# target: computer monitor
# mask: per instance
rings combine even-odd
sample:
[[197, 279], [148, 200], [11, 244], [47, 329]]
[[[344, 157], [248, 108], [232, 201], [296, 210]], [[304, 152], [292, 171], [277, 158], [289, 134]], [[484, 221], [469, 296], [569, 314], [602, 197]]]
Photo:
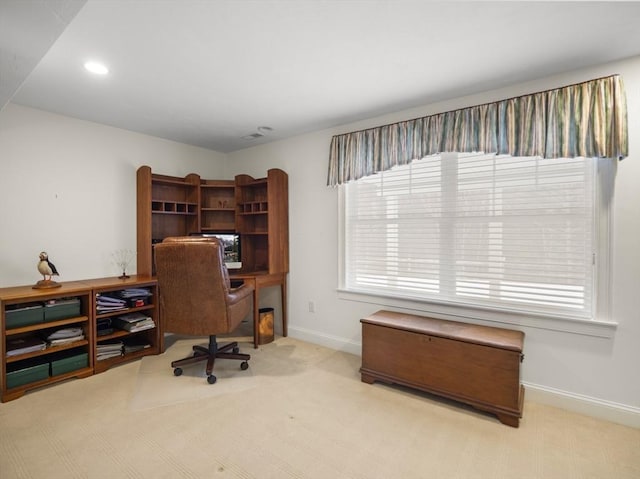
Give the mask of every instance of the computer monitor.
[[192, 236], [215, 237], [219, 239], [223, 246], [224, 250], [224, 261], [228, 269], [239, 269], [242, 267], [241, 258], [241, 246], [240, 235], [236, 233], [216, 232], [209, 232], [193, 233], [191, 234]]

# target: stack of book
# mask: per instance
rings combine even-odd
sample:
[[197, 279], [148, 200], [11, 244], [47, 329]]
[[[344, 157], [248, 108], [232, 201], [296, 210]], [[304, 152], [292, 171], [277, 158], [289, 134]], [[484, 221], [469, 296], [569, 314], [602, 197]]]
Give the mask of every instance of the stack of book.
[[123, 344], [122, 340], [117, 342], [107, 343], [101, 343], [96, 346], [96, 360], [100, 361], [103, 360], [114, 357], [122, 356], [123, 352]]
[[84, 339], [85, 337], [82, 329], [78, 327], [67, 328], [59, 329], [55, 331], [47, 336], [47, 341], [51, 347], [53, 346], [65, 344]]
[[101, 318], [96, 320], [96, 336], [103, 336], [108, 335], [113, 333], [114, 331], [111, 318]]
[[133, 312], [115, 317], [113, 322], [114, 326], [129, 332], [136, 332], [145, 330], [155, 328], [155, 323], [153, 319], [145, 314], [140, 312]]
[[139, 307], [148, 304], [148, 299], [153, 295], [148, 289], [144, 288], [128, 288], [118, 292], [118, 296], [123, 299], [127, 301], [130, 307]]
[[96, 294], [96, 314], [103, 314], [115, 311], [122, 310], [127, 308], [127, 302], [123, 299], [104, 294]]
[[124, 340], [124, 353], [127, 354], [135, 352], [152, 347], [150, 343], [137, 336], [138, 337], [134, 337], [128, 338]]
[[12, 339], [7, 339], [6, 344], [6, 356], [9, 357], [32, 352], [46, 349], [46, 342], [34, 336], [28, 336]]

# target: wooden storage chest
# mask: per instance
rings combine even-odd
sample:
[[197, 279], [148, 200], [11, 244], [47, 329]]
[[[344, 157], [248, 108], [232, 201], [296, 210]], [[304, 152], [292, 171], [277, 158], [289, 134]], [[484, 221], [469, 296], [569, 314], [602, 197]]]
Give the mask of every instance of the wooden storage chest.
[[520, 364], [523, 358], [524, 332], [457, 322], [387, 311], [379, 311], [362, 320], [362, 357], [361, 378], [363, 382], [372, 383], [377, 380], [388, 383], [396, 383], [466, 403], [478, 409], [494, 413], [502, 423], [518, 428], [523, 409], [524, 389], [520, 382]]

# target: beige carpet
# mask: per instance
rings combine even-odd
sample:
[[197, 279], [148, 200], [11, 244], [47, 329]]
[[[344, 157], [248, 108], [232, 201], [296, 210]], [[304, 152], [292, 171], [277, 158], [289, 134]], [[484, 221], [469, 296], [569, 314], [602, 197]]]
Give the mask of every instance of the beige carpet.
[[219, 381], [213, 386], [195, 372], [174, 378], [167, 362], [189, 349], [189, 342], [175, 341], [164, 355], [130, 363], [86, 379], [75, 380], [34, 391], [17, 400], [0, 405], [0, 478], [194, 478], [284, 479], [289, 478], [417, 479], [430, 478], [544, 479], [591, 478], [637, 479], [640, 475], [640, 431], [526, 401], [520, 429], [502, 425], [493, 416], [407, 389], [361, 383], [358, 372], [360, 358], [289, 338], [281, 338], [258, 349], [242, 347], [253, 355], [249, 371], [240, 371], [236, 361], [228, 372], [218, 369]]
[[[258, 386], [262, 378], [259, 374], [257, 377], [253, 367], [244, 371], [240, 369], [240, 361], [222, 360], [215, 361], [214, 373], [219, 381], [212, 387], [206, 387], [206, 361], [183, 368], [183, 374], [178, 378], [174, 376], [170, 363], [175, 360], [184, 358], [192, 354], [192, 344], [206, 345], [209, 338], [202, 338], [198, 340], [177, 338], [173, 340], [167, 340], [165, 353], [157, 356], [147, 356], [141, 359], [136, 383], [130, 405], [132, 410], [139, 410], [198, 400], [223, 394], [238, 393]], [[263, 355], [261, 350], [255, 351], [248, 345], [241, 344], [242, 351], [253, 355], [253, 360]], [[260, 361], [249, 360], [251, 365], [262, 364], [265, 360]]]

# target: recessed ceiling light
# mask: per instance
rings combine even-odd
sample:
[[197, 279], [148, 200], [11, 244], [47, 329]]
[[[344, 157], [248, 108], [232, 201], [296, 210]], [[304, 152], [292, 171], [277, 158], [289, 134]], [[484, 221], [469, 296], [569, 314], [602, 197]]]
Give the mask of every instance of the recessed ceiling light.
[[84, 65], [85, 69], [92, 73], [100, 75], [106, 75], [109, 71], [107, 67], [103, 64], [99, 62], [93, 61], [88, 61], [84, 63]]

